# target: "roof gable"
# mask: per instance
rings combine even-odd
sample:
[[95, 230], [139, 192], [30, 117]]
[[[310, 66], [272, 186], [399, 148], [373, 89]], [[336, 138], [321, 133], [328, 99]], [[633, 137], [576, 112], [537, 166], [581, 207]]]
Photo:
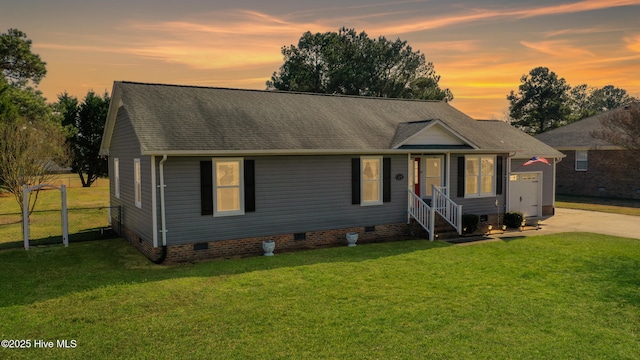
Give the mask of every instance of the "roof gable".
[[426, 121], [412, 122], [399, 124], [392, 145], [393, 148], [407, 148], [423, 146], [439, 146], [444, 149], [451, 147], [458, 147], [462, 146], [470, 148], [478, 148], [476, 146], [452, 130], [440, 120], [430, 120]]

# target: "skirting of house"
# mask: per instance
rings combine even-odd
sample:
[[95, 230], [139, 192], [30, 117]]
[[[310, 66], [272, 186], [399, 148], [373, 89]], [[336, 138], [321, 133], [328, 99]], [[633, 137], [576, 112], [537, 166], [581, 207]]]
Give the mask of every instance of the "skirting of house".
[[[335, 229], [294, 234], [284, 234], [256, 237], [176, 245], [168, 245], [166, 251], [166, 257], [163, 262], [168, 264], [211, 260], [215, 260], [263, 255], [262, 242], [271, 240], [276, 243], [275, 253], [331, 247], [347, 245], [346, 235], [349, 231], [358, 233], [358, 244], [403, 240], [415, 238], [424, 232], [416, 222], [409, 224], [404, 223]], [[124, 237], [150, 260], [157, 261], [162, 258], [163, 248], [154, 248], [149, 240], [142, 239], [139, 235], [122, 225], [120, 235]], [[115, 225], [118, 221], [113, 219]]]
[[[351, 231], [359, 234], [358, 240], [360, 244], [422, 238], [428, 238], [428, 233], [413, 219], [410, 224], [402, 223], [371, 226], [334, 229], [294, 234], [284, 234], [206, 242], [167, 246], [164, 263], [178, 263], [225, 259], [263, 255], [262, 242], [271, 240], [276, 243], [275, 253], [331, 247], [347, 245], [346, 234]], [[120, 236], [125, 238], [151, 261], [159, 262], [163, 255], [162, 247], [154, 248], [149, 240], [142, 238], [136, 233], [112, 218], [113, 229], [121, 228]], [[488, 214], [486, 219], [481, 220], [478, 226], [478, 232], [489, 232], [488, 224], [497, 229], [503, 223], [502, 214]], [[448, 223], [438, 216], [436, 220], [436, 234], [446, 234], [446, 237], [456, 236], [455, 231]], [[543, 216], [553, 214], [553, 206], [544, 206], [543, 211]]]

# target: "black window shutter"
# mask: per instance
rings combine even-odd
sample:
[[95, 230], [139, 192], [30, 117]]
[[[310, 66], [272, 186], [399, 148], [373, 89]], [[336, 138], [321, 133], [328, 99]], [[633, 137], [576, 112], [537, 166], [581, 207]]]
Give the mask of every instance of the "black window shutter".
[[255, 212], [255, 169], [254, 160], [244, 160], [244, 194], [245, 212]]
[[201, 198], [201, 215], [213, 215], [213, 182], [212, 165], [212, 161], [200, 161], [200, 176]]
[[465, 189], [465, 158], [464, 156], [460, 156], [459, 158], [458, 156], [458, 164], [457, 185], [457, 197], [464, 197]]
[[361, 204], [360, 187], [360, 158], [352, 158], [352, 204]]
[[391, 202], [391, 158], [383, 158], [383, 202]]
[[501, 195], [503, 192], [503, 183], [504, 179], [503, 172], [503, 157], [499, 155], [496, 159], [496, 195]]

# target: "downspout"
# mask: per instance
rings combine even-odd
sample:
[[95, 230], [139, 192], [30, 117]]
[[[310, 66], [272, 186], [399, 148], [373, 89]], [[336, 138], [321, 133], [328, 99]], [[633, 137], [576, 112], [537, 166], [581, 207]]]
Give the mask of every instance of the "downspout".
[[[412, 186], [413, 172], [413, 168], [412, 164], [411, 153], [407, 153], [407, 164], [408, 168], [407, 185], [408, 192], [411, 191]], [[407, 192], [407, 209], [406, 207], [407, 215], [407, 224], [411, 224], [410, 205], [411, 200], [409, 192], [408, 194]]]
[[512, 158], [517, 154], [515, 153], [509, 153], [507, 157], [505, 187], [505, 201], [503, 214], [505, 214], [509, 211], [510, 205], [510, 181], [512, 169]]
[[166, 186], [164, 180], [164, 164], [167, 159], [167, 155], [163, 155], [163, 159], [159, 162], [160, 180], [160, 199], [161, 221], [162, 245], [166, 247], [167, 243], [166, 238], [167, 229], [166, 228], [166, 217], [165, 194], [165, 188]]
[[153, 263], [159, 264], [163, 263], [166, 258], [167, 254], [167, 246], [166, 235], [167, 231], [166, 226], [165, 187], [164, 176], [164, 164], [167, 159], [167, 155], [163, 155], [162, 159], [159, 163], [160, 189], [160, 200], [161, 222], [162, 246], [162, 254], [160, 258]]

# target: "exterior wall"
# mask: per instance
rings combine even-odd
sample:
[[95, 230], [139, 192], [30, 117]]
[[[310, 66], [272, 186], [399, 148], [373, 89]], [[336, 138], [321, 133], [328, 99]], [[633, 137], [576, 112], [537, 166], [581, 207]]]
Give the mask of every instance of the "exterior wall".
[[566, 150], [562, 152], [567, 156], [557, 166], [557, 193], [562, 194], [586, 196], [640, 199], [640, 167], [633, 163], [626, 150], [588, 150], [587, 171], [575, 171], [575, 158], [576, 152], [572, 150]]
[[[121, 206], [121, 219], [115, 219], [132, 234], [143, 241], [151, 243], [153, 239], [151, 193], [152, 189], [151, 178], [151, 157], [140, 155], [140, 146], [124, 108], [120, 108], [115, 126], [109, 153], [110, 195], [111, 206]], [[134, 158], [140, 158], [142, 194], [141, 192], [142, 207], [138, 208], [134, 203]], [[115, 193], [114, 158], [119, 158], [120, 198], [116, 198]], [[119, 234], [124, 236], [127, 234]]]
[[[167, 245], [175, 245], [262, 237], [283, 234], [305, 233], [377, 225], [407, 223], [407, 155], [391, 156], [391, 202], [373, 206], [351, 205], [351, 159], [357, 156], [340, 156], [280, 156], [246, 157], [255, 161], [256, 211], [236, 216], [215, 217], [211, 215], [201, 215], [200, 200], [200, 160], [211, 160], [211, 157], [169, 157], [165, 164]], [[402, 174], [403, 180], [396, 180], [396, 174]]]
[[[463, 206], [463, 214], [487, 215], [494, 214], [498, 212], [503, 213], [505, 208], [506, 170], [506, 160], [503, 164], [503, 175], [500, 179], [496, 178], [496, 181], [502, 181], [502, 194], [494, 196], [477, 198], [479, 197], [471, 198], [457, 197], [458, 189], [458, 157], [464, 157], [464, 155], [457, 156], [451, 156], [451, 192], [450, 190], [451, 199], [458, 204]], [[498, 202], [498, 207], [496, 207], [496, 199]]]
[[[522, 166], [529, 159], [511, 159], [511, 173], [542, 172], [542, 216], [549, 216], [554, 214], [554, 173], [553, 164], [550, 159], [550, 165], [538, 162], [527, 166]], [[562, 163], [566, 162], [566, 158], [561, 162]], [[559, 167], [559, 163], [555, 166]]]

